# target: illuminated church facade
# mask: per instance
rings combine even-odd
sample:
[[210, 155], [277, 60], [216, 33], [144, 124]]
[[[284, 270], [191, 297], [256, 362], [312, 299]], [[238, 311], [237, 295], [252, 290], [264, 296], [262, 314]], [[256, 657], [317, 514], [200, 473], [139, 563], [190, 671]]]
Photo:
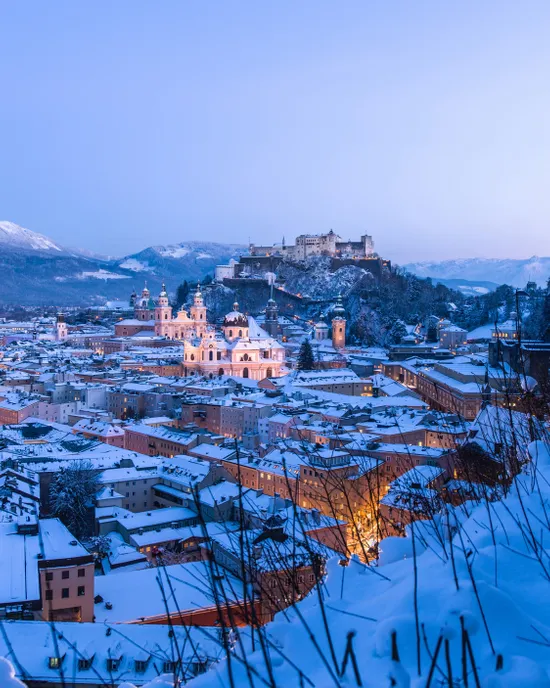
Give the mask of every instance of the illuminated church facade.
[[[254, 318], [240, 312], [238, 303], [233, 304], [233, 310], [225, 316], [221, 330], [217, 329], [207, 321], [206, 308], [199, 285], [194, 295], [193, 303], [188, 312], [182, 307], [174, 317], [164, 284], [156, 302], [151, 299], [149, 292], [146, 287], [141, 296], [135, 299], [135, 320], [143, 322], [154, 321], [155, 335], [183, 342], [183, 363], [185, 375], [198, 374], [211, 376], [228, 375], [259, 380], [269, 377], [280, 377], [288, 372], [285, 363], [285, 349], [270, 333], [260, 327]], [[270, 317], [276, 318], [276, 313]]]

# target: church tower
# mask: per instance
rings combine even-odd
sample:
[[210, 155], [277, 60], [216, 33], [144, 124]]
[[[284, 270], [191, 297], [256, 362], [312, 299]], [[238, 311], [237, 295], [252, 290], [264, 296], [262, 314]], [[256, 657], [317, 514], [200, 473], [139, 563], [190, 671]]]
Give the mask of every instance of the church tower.
[[57, 316], [56, 329], [56, 333], [55, 335], [56, 341], [65, 341], [68, 336], [68, 329], [64, 319], [64, 315], [60, 313]]
[[154, 303], [150, 296], [150, 293], [146, 282], [140, 297], [139, 296], [135, 302], [135, 309], [134, 307], [135, 318], [142, 321], [153, 320], [155, 316], [154, 309]]
[[321, 316], [318, 322], [314, 326], [314, 335], [316, 341], [322, 341], [328, 339], [329, 328], [325, 321], [323, 316]]
[[345, 310], [343, 306], [341, 295], [339, 295], [336, 302], [335, 308], [333, 309], [332, 330], [332, 344], [335, 349], [340, 349], [345, 347], [346, 339], [346, 325]]
[[276, 302], [273, 297], [273, 283], [271, 283], [270, 299], [268, 300], [265, 315], [264, 329], [269, 333], [271, 337], [275, 338], [278, 333], [278, 308]]
[[206, 308], [204, 304], [203, 296], [200, 289], [200, 283], [198, 283], [196, 291], [194, 295], [193, 304], [190, 309], [190, 317], [195, 323], [195, 329], [198, 336], [200, 336], [205, 333], [207, 324], [206, 317]]
[[161, 291], [157, 300], [157, 303], [155, 307], [155, 333], [160, 336], [167, 335], [168, 333], [168, 327], [165, 326], [172, 320], [172, 308], [169, 304], [168, 296], [164, 282], [163, 282]]

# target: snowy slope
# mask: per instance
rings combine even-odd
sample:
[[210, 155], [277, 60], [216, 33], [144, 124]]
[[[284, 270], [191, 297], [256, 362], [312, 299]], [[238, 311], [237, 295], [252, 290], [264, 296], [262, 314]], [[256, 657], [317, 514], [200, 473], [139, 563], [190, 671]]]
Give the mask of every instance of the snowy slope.
[[541, 285], [545, 284], [550, 275], [550, 257], [540, 257], [534, 256], [527, 259], [494, 259], [478, 258], [455, 260], [419, 262], [406, 264], [402, 267], [421, 277], [428, 277], [445, 280], [466, 280], [476, 282], [485, 281], [494, 282], [498, 284], [508, 284], [519, 287], [524, 287], [528, 281], [534, 281]]
[[0, 244], [3, 249], [23, 249], [37, 251], [53, 251], [64, 252], [63, 248], [47, 237], [20, 226], [10, 221], [0, 221]]
[[[374, 570], [354, 559], [346, 568], [336, 560], [329, 561], [327, 579], [322, 593], [329, 634], [325, 629], [319, 596], [314, 593], [299, 604], [299, 614], [294, 608], [279, 614], [266, 628], [274, 680], [272, 684], [261, 647], [252, 652], [247, 636], [242, 650], [237, 643], [234, 653], [247, 660], [255, 677], [260, 677], [255, 685], [339, 687], [360, 685], [387, 688], [426, 688], [433, 657], [440, 645], [431, 686], [482, 686], [486, 688], [549, 688], [550, 684], [550, 525], [548, 519], [550, 504], [550, 454], [548, 446], [536, 441], [529, 448], [532, 461], [502, 501], [470, 506], [470, 514], [458, 506], [430, 521], [419, 521], [406, 538], [389, 538], [381, 542], [381, 566]], [[190, 683], [191, 688], [220, 688], [249, 685], [245, 665], [239, 661], [231, 661], [232, 682], [226, 661]], [[340, 677], [350, 632], [357, 663], [358, 682], [351, 659]], [[464, 642], [463, 627], [472, 648], [470, 652]]]

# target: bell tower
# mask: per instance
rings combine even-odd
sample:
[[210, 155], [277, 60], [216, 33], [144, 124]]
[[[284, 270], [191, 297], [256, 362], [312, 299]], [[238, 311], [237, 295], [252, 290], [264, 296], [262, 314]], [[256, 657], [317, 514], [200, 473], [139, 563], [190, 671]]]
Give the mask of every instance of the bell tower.
[[345, 347], [346, 339], [346, 325], [345, 310], [343, 306], [341, 295], [339, 295], [336, 301], [335, 309], [333, 309], [332, 328], [332, 344], [335, 349], [340, 349]]
[[195, 323], [195, 329], [198, 336], [202, 335], [206, 330], [207, 321], [206, 320], [206, 307], [205, 307], [202, 293], [200, 289], [200, 283], [198, 283], [196, 291], [194, 295], [193, 304], [190, 309], [190, 317]]
[[169, 304], [169, 300], [165, 284], [164, 281], [155, 307], [155, 333], [160, 336], [167, 335], [169, 328], [165, 326], [172, 320], [172, 308]]
[[275, 338], [278, 333], [278, 308], [276, 302], [273, 297], [273, 283], [271, 283], [270, 298], [267, 303], [265, 315], [264, 329], [269, 333], [271, 337]]
[[56, 329], [56, 333], [55, 335], [56, 341], [65, 341], [68, 336], [68, 329], [63, 314], [59, 313], [57, 316]]

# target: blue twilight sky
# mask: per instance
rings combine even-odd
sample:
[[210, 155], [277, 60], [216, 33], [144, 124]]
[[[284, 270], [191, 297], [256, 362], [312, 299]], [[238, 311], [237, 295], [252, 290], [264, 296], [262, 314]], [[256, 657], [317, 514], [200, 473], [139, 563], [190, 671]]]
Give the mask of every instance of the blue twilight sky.
[[332, 228], [346, 238], [372, 233], [380, 253], [397, 261], [477, 256], [514, 257], [550, 254], [550, 4], [547, 0], [385, 1], [373, 0], [216, 1], [158, 0], [0, 0], [0, 220], [11, 220], [63, 243], [119, 256], [155, 244], [197, 239], [268, 242]]

